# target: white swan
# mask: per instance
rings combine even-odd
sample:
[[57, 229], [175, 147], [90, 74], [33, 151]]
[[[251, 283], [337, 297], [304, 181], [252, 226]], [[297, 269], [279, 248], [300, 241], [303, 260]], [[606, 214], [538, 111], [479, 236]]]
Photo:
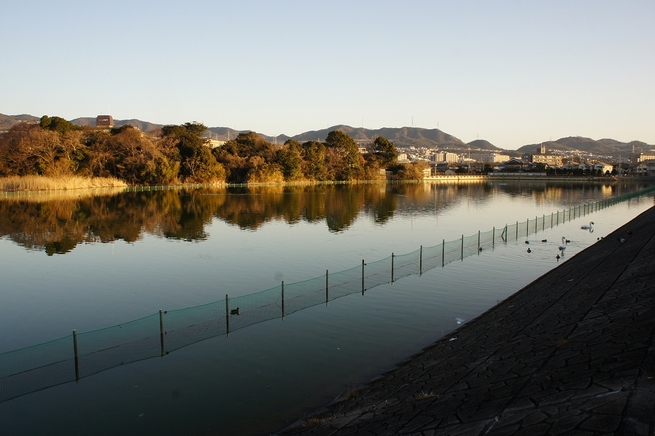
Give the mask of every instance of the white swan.
[[581, 226], [581, 229], [588, 230], [592, 230], [593, 228], [594, 223], [595, 222], [591, 221], [590, 222], [587, 226], [586, 224]]
[[567, 240], [563, 235], [562, 240], [562, 244], [559, 245], [559, 250], [561, 251], [565, 250], [567, 246], [566, 244], [571, 241]]

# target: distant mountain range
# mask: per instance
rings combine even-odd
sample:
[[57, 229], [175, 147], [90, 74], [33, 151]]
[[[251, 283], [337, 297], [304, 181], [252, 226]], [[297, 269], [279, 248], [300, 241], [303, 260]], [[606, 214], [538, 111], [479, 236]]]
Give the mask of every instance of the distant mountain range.
[[579, 151], [596, 155], [622, 156], [625, 157], [631, 153], [652, 152], [654, 146], [640, 141], [632, 141], [628, 143], [624, 143], [611, 139], [606, 139], [594, 140], [590, 138], [582, 137], [568, 137], [562, 138], [555, 141], [550, 141], [539, 144], [533, 144], [520, 147], [517, 151], [525, 153], [534, 153], [536, 149], [542, 145], [548, 150], [556, 150], [566, 152]]
[[[510, 154], [529, 153], [533, 154], [540, 145], [545, 145], [548, 151], [556, 150], [564, 152], [572, 152], [579, 151], [586, 154], [592, 154], [602, 156], [625, 157], [633, 151], [637, 153], [644, 152], [655, 153], [655, 146], [639, 141], [624, 143], [611, 139], [594, 140], [590, 138], [580, 137], [569, 137], [537, 144], [524, 145], [517, 150], [504, 150], [497, 147], [485, 140], [479, 139], [466, 143], [455, 137], [438, 129], [429, 129], [410, 127], [373, 129], [356, 128], [345, 125], [337, 125], [324, 129], [306, 132], [294, 136], [280, 135], [276, 137], [259, 134], [266, 140], [272, 143], [283, 144], [287, 139], [292, 139], [302, 142], [313, 140], [324, 141], [330, 131], [337, 130], [342, 130], [358, 142], [371, 142], [378, 136], [383, 136], [394, 142], [397, 147], [420, 147], [459, 150], [478, 149], [493, 151], [504, 151]], [[28, 115], [6, 115], [0, 114], [0, 131], [5, 130], [20, 122], [39, 122], [39, 117]], [[145, 132], [155, 131], [164, 125], [132, 119], [130, 120], [114, 120], [115, 126], [119, 127], [126, 124], [130, 124]], [[234, 139], [241, 131], [225, 127], [209, 127], [213, 139], [222, 140]], [[95, 117], [84, 117], [71, 120], [74, 124], [81, 126], [95, 126]]]

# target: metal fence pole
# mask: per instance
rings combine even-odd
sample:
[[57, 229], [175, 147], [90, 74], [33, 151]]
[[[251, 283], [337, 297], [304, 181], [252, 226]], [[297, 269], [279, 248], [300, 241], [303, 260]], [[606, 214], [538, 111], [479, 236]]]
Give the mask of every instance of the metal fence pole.
[[76, 331], [74, 328], [73, 332], [73, 336], [74, 356], [74, 360], [75, 370], [76, 382], [79, 382], [80, 377], [79, 374], [79, 361], [78, 344]]
[[479, 229], [478, 233], [477, 248], [479, 254], [480, 251], [480, 249], [481, 245], [480, 246], [481, 238], [481, 233]]
[[165, 335], [163, 319], [163, 311], [159, 310], [160, 331], [160, 336], [161, 354], [162, 358], [165, 354], [165, 346], [164, 335]]
[[282, 320], [286, 319], [285, 318], [285, 307], [284, 288], [284, 281], [282, 281], [281, 284], [281, 302]]
[[445, 265], [445, 239], [443, 239], [442, 242], [442, 267], [446, 266]]
[[422, 271], [423, 255], [422, 245], [420, 245], [419, 260], [419, 273], [420, 277], [422, 275]]
[[361, 276], [362, 284], [362, 295], [364, 295], [365, 289], [365, 262], [363, 258], [362, 261], [362, 278]]
[[328, 271], [326, 268], [325, 279], [325, 290], [326, 302], [326, 306], [330, 305], [329, 304], [329, 298], [328, 287], [329, 289], [328, 282]]
[[226, 294], [225, 298], [225, 302], [226, 322], [226, 334], [229, 338], [230, 328], [230, 320], [229, 315], [230, 317], [229, 310], [229, 299], [228, 294]]
[[392, 251], [391, 258], [391, 282], [393, 285], [394, 279], [394, 254]]

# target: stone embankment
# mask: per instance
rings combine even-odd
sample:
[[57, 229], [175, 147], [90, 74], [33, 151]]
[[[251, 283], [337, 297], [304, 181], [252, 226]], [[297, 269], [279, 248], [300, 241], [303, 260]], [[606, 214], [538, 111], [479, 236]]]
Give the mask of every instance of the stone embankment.
[[655, 208], [652, 208], [486, 312], [356, 391], [351, 391], [316, 413], [279, 432], [284, 435], [380, 435], [403, 434], [428, 435], [530, 435], [553, 434], [598, 435], [604, 434], [653, 435], [655, 428]]

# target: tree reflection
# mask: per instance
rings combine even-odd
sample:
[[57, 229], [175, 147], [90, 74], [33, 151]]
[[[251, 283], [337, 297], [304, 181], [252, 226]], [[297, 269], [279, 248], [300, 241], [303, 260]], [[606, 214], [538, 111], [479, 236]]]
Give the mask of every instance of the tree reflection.
[[49, 255], [68, 253], [81, 243], [103, 243], [119, 240], [135, 242], [147, 234], [159, 237], [188, 241], [202, 241], [208, 238], [207, 226], [216, 218], [244, 230], [255, 231], [270, 221], [277, 220], [292, 224], [301, 222], [318, 223], [324, 221], [329, 232], [344, 232], [361, 216], [368, 217], [381, 227], [389, 222], [399, 211], [403, 213], [434, 214], [442, 213], [464, 199], [479, 203], [487, 201], [500, 193], [516, 196], [530, 196], [538, 203], [546, 200], [566, 204], [578, 204], [591, 198], [604, 198], [643, 189], [636, 184], [593, 185], [589, 184], [548, 184], [544, 182], [490, 183], [472, 184], [432, 184], [426, 183], [284, 186], [217, 189], [189, 189], [148, 192], [111, 193], [103, 195], [54, 198], [6, 199], [0, 201], [0, 237], [6, 237], [28, 250], [43, 250]]

